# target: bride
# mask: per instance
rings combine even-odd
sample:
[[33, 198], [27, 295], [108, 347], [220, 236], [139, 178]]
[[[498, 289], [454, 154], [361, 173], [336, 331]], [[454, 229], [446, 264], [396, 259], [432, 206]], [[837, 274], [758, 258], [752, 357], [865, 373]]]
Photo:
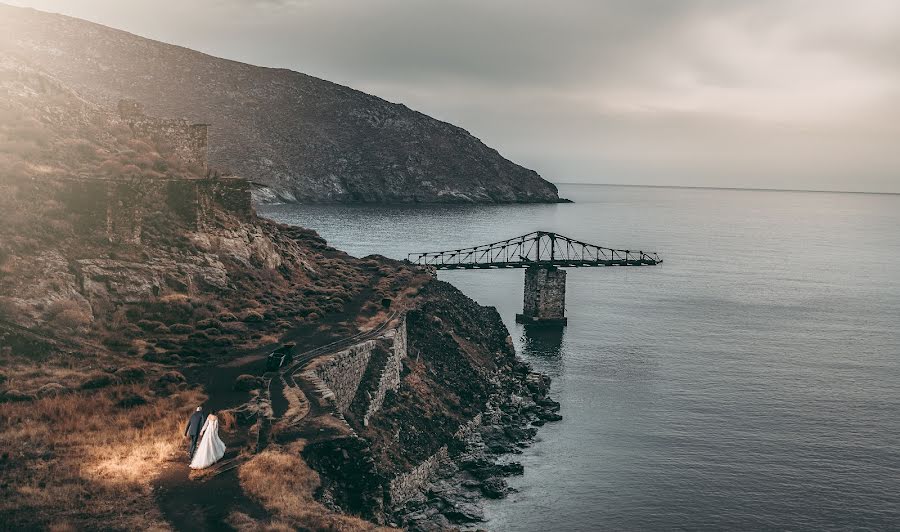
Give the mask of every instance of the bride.
[[219, 425], [218, 418], [211, 413], [207, 418], [201, 430], [200, 437], [201, 439], [190, 465], [191, 469], [202, 469], [208, 467], [223, 457], [226, 448], [224, 442], [218, 437], [218, 429]]

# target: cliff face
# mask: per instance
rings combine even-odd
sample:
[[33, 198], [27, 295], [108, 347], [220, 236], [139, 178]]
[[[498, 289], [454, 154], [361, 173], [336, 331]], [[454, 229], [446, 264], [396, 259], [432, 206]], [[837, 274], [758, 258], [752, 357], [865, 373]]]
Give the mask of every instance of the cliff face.
[[0, 47], [64, 82], [95, 103], [110, 107], [121, 98], [135, 98], [145, 103], [148, 112], [158, 116], [183, 116], [193, 121], [213, 123], [210, 133], [210, 163], [269, 186], [261, 198], [313, 202], [558, 202], [557, 188], [534, 172], [509, 161], [463, 129], [371, 95], [293, 71], [258, 67], [218, 58], [69, 17], [0, 5]]

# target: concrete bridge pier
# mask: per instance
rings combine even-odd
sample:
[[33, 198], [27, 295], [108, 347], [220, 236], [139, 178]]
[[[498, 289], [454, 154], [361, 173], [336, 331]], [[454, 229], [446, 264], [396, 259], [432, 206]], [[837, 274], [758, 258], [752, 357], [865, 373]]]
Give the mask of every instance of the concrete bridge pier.
[[525, 278], [523, 313], [515, 315], [517, 323], [527, 323], [564, 325], [568, 322], [565, 313], [566, 271], [553, 266], [530, 266], [526, 269]]

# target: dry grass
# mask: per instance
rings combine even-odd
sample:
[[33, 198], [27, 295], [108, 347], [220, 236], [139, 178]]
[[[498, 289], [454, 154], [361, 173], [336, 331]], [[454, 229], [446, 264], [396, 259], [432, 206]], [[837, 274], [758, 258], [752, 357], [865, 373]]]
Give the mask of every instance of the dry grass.
[[[246, 493], [260, 500], [265, 507], [277, 515], [278, 520], [265, 526], [267, 530], [301, 529], [342, 532], [393, 530], [387, 528], [383, 528], [362, 519], [332, 512], [314, 499], [313, 494], [320, 484], [319, 475], [304, 462], [300, 455], [304, 444], [302, 440], [283, 448], [271, 448], [261, 453], [240, 467], [239, 474], [241, 485]], [[245, 518], [243, 529], [252, 528]]]
[[[149, 487], [161, 467], [183, 445], [180, 437], [183, 422], [190, 410], [205, 398], [198, 391], [187, 391], [165, 398], [153, 398], [148, 389], [137, 385], [112, 387], [93, 394], [75, 394], [43, 399], [30, 403], [0, 403], [0, 447], [10, 454], [2, 461], [3, 481], [0, 490], [0, 521], [13, 528], [59, 527], [132, 529], [165, 528], [165, 522], [155, 505]], [[123, 398], [137, 393], [149, 399], [147, 404], [126, 409], [116, 405]]]

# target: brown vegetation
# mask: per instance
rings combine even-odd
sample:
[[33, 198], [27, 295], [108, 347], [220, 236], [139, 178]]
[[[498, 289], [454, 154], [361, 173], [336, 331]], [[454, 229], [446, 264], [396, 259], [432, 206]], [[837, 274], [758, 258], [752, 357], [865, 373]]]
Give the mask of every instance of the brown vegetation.
[[0, 436], [2, 480], [0, 487], [0, 522], [11, 528], [57, 527], [135, 529], [164, 528], [165, 523], [155, 506], [149, 492], [150, 483], [162, 464], [182, 449], [181, 431], [184, 420], [193, 406], [201, 403], [205, 396], [194, 390], [187, 390], [163, 397], [154, 397], [154, 391], [142, 384], [120, 384], [97, 391], [65, 394], [29, 402], [0, 402]]
[[314, 499], [314, 493], [320, 484], [319, 475], [308, 466], [300, 456], [304, 442], [298, 441], [285, 448], [270, 448], [241, 466], [239, 475], [242, 486], [246, 493], [260, 500], [262, 504], [279, 518], [272, 525], [293, 530], [298, 528], [310, 530], [344, 532], [384, 530], [392, 530], [387, 528], [381, 528], [365, 520], [333, 512]]

